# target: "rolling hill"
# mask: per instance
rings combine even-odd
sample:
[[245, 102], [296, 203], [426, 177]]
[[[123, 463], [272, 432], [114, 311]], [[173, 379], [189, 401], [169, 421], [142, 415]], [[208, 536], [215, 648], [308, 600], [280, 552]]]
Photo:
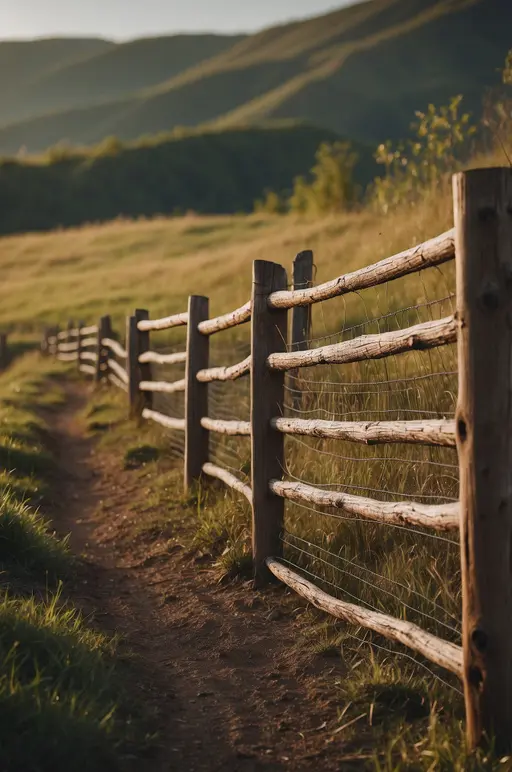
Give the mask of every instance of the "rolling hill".
[[[164, 136], [156, 140], [123, 146], [107, 142], [90, 151], [51, 154], [50, 158], [29, 161], [7, 160], [0, 162], [0, 233], [41, 230], [126, 217], [155, 216], [192, 210], [199, 213], [232, 213], [252, 211], [255, 199], [262, 197], [267, 189], [290, 190], [295, 175], [307, 173], [313, 164], [316, 151], [321, 142], [333, 140], [337, 136], [328, 130], [302, 125], [286, 125], [190, 133], [184, 136]], [[376, 174], [371, 148], [355, 143], [361, 161], [356, 168], [357, 180], [364, 186]]]
[[[93, 144], [112, 134], [127, 141], [182, 125], [192, 127], [213, 123], [218, 129], [257, 124], [276, 119], [304, 120], [365, 142], [373, 143], [406, 135], [413, 112], [462, 92], [467, 107], [478, 113], [485, 91], [499, 81], [499, 70], [511, 45], [512, 5], [508, 0], [370, 0], [322, 16], [273, 28], [239, 39], [194, 36], [137, 41], [122, 46], [96, 41], [104, 49], [63, 64], [24, 85], [3, 111], [0, 126], [0, 153], [15, 154], [22, 146], [34, 153], [64, 140], [74, 144]], [[19, 120], [21, 110], [33, 111], [32, 116]], [[12, 121], [16, 106], [18, 118]]]

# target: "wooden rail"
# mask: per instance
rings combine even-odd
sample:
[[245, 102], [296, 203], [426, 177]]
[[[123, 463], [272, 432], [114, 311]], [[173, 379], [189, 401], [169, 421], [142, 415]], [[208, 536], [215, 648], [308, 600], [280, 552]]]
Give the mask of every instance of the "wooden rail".
[[251, 301], [249, 301], [241, 307], [229, 313], [202, 322], [198, 324], [198, 330], [204, 335], [211, 335], [224, 330], [246, 323], [251, 319], [252, 307]]
[[108, 367], [112, 370], [116, 377], [120, 379], [123, 383], [128, 384], [128, 375], [125, 369], [114, 360], [109, 358], [108, 363]]
[[147, 351], [139, 356], [139, 362], [143, 364], [157, 364], [162, 365], [166, 364], [171, 365], [185, 363], [187, 358], [187, 354], [186, 351], [169, 354], [161, 354], [155, 351]]
[[100, 342], [104, 347], [108, 348], [118, 357], [122, 359], [127, 359], [127, 352], [118, 341], [109, 338], [105, 338]]
[[144, 392], [153, 392], [170, 393], [185, 392], [185, 379], [169, 383], [170, 382], [145, 381], [141, 381], [139, 385], [139, 389]]
[[269, 558], [266, 563], [270, 571], [281, 581], [318, 608], [348, 623], [364, 627], [413, 650], [440, 666], [461, 677], [463, 672], [463, 656], [461, 647], [432, 635], [413, 623], [395, 618], [386, 614], [337, 599], [324, 592], [300, 575], [275, 559]]
[[64, 353], [77, 351], [78, 347], [78, 343], [76, 342], [71, 342], [69, 343], [59, 343], [58, 347], [59, 351]]
[[308, 436], [323, 438], [336, 439], [371, 445], [375, 444], [392, 443], [420, 444], [445, 447], [456, 447], [455, 426], [455, 421], [443, 419], [439, 420], [423, 420], [401, 421], [346, 422], [317, 419], [302, 419], [281, 417], [271, 418], [271, 427], [285, 434]]
[[186, 312], [155, 320], [143, 320], [138, 322], [137, 326], [138, 330], [144, 332], [159, 331], [172, 328], [179, 326], [186, 326], [188, 323], [188, 313]]
[[233, 381], [250, 373], [251, 361], [251, 356], [248, 356], [246, 359], [232, 366], [209, 368], [210, 369], [200, 370], [197, 374], [197, 379], [201, 382], [207, 383], [216, 381], [219, 382]]
[[86, 337], [88, 338], [84, 338], [81, 342], [81, 347], [84, 348], [94, 347], [96, 348], [98, 344], [98, 342], [97, 338], [93, 337]]
[[203, 428], [211, 432], [234, 436], [251, 436], [251, 426], [250, 422], [239, 421], [235, 420], [219, 420], [203, 417], [201, 420], [201, 424]]
[[142, 412], [143, 419], [151, 420], [167, 428], [175, 430], [184, 431], [185, 429], [185, 419], [179, 419], [167, 416], [159, 412], [146, 408]]
[[248, 501], [252, 504], [252, 492], [251, 487], [241, 481], [234, 475], [228, 471], [209, 462], [203, 465], [202, 469], [205, 474], [220, 480], [226, 484], [229, 487], [237, 491], [246, 497]]
[[287, 370], [301, 367], [309, 367], [321, 364], [346, 364], [371, 359], [378, 359], [414, 350], [425, 350], [456, 342], [457, 336], [457, 326], [454, 317], [449, 317], [439, 320], [426, 322], [403, 329], [385, 333], [360, 336], [351, 340], [304, 351], [276, 353], [267, 357], [267, 364], [271, 370]]
[[107, 377], [109, 382], [113, 383], [117, 387], [126, 392], [128, 391], [128, 384], [119, 378], [113, 372], [109, 372]]
[[73, 353], [58, 353], [57, 355], [57, 359], [64, 362], [69, 362], [76, 361], [78, 357], [78, 356], [77, 352]]
[[459, 531], [460, 507], [458, 503], [453, 503], [437, 505], [427, 505], [408, 501], [386, 502], [353, 495], [337, 491], [327, 490], [298, 482], [290, 482], [279, 480], [271, 480], [268, 487], [272, 493], [294, 502], [313, 504], [324, 507], [329, 507], [343, 510], [345, 513], [388, 524], [408, 525], [424, 528], [431, 528], [437, 531]]
[[80, 364], [79, 370], [84, 373], [86, 374], [93, 375], [93, 377], [96, 373], [96, 368], [90, 365], [84, 364]]
[[380, 285], [387, 282], [427, 268], [439, 265], [455, 258], [455, 233], [453, 229], [435, 238], [371, 265], [351, 273], [346, 274], [328, 282], [314, 287], [298, 290], [274, 292], [267, 298], [270, 308], [291, 308], [295, 306], [307, 305], [330, 299], [350, 292], [354, 292]]
[[92, 325], [87, 327], [83, 327], [80, 329], [80, 333], [82, 336], [95, 335], [98, 333], [98, 326], [96, 325]]

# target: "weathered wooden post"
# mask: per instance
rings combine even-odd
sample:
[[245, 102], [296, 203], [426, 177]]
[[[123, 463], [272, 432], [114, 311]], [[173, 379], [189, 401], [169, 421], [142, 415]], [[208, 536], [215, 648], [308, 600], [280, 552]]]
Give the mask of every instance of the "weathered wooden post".
[[512, 168], [491, 168], [468, 171], [454, 176], [454, 209], [456, 232], [457, 313], [458, 324], [459, 394], [456, 421], [460, 469], [461, 545], [463, 616], [464, 685], [468, 740], [471, 748], [495, 738], [497, 752], [512, 750], [512, 368]]
[[255, 584], [260, 586], [274, 579], [266, 564], [266, 559], [282, 555], [282, 536], [284, 513], [284, 500], [269, 491], [269, 480], [282, 478], [284, 463], [284, 436], [270, 427], [270, 418], [283, 415], [284, 401], [284, 371], [270, 371], [267, 365], [267, 359], [270, 353], [286, 352], [287, 330], [287, 309], [270, 309], [267, 301], [270, 293], [287, 289], [287, 278], [285, 269], [279, 265], [271, 262], [256, 260], [253, 265], [251, 344], [251, 414], [253, 517], [252, 528]]
[[[291, 316], [290, 351], [296, 351], [307, 350], [311, 335], [311, 304], [304, 306], [293, 306]], [[293, 263], [293, 290], [304, 289], [312, 286], [313, 276], [313, 252], [308, 249], [297, 254]], [[292, 380], [292, 399], [293, 407], [300, 408], [302, 403], [302, 395], [298, 380], [300, 370], [296, 369], [289, 373]]]
[[151, 368], [149, 364], [140, 364], [139, 359], [140, 355], [149, 349], [149, 331], [139, 330], [138, 323], [149, 319], [149, 311], [142, 309], [136, 309], [134, 315], [127, 317], [126, 340], [128, 385], [129, 413], [132, 418], [140, 418], [144, 407], [152, 407], [152, 392], [140, 392], [140, 381], [151, 381]]
[[8, 364], [8, 354], [7, 337], [7, 333], [0, 333], [0, 368], [6, 368]]
[[82, 341], [82, 335], [81, 331], [84, 326], [83, 319], [78, 322], [77, 335], [77, 368], [80, 372], [81, 363]]
[[74, 322], [71, 318], [69, 321], [68, 319], [67, 330], [66, 341], [68, 344], [72, 342], [73, 338]]
[[198, 325], [209, 318], [209, 298], [201, 296], [190, 296], [188, 307], [187, 352], [185, 383], [185, 443], [184, 484], [185, 490], [190, 490], [193, 483], [201, 477], [203, 465], [209, 461], [209, 432], [201, 426], [201, 419], [208, 416], [208, 384], [199, 382], [196, 375], [200, 370], [209, 368], [209, 336], [199, 332]]
[[112, 334], [112, 329], [111, 318], [108, 314], [100, 318], [98, 326], [97, 357], [95, 381], [98, 383], [103, 380], [108, 378], [108, 362], [110, 353], [108, 348], [103, 345], [102, 341], [106, 338], [110, 338]]

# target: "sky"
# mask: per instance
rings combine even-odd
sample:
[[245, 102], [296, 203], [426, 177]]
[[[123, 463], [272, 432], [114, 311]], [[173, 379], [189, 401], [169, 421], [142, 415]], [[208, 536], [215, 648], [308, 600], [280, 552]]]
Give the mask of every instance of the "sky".
[[0, 0], [0, 39], [44, 37], [57, 35], [74, 36], [97, 36], [120, 40], [137, 37], [187, 31], [210, 31], [229, 32], [252, 31], [292, 19], [316, 15], [351, 3], [355, 0], [142, 0], [51, 0]]

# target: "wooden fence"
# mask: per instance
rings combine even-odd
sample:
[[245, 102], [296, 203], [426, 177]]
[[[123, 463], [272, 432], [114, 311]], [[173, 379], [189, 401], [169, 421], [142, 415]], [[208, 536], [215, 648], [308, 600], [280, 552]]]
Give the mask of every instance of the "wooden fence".
[[[184, 479], [187, 488], [202, 476], [216, 478], [245, 497], [251, 504], [255, 582], [260, 586], [275, 577], [319, 608], [344, 621], [357, 624], [406, 646], [460, 677], [464, 685], [469, 743], [474, 746], [494, 734], [498, 749], [510, 748], [512, 737], [512, 580], [512, 421], [511, 378], [512, 340], [512, 170], [488, 168], [454, 176], [454, 229], [418, 246], [317, 286], [312, 285], [312, 253], [302, 252], [295, 261], [293, 289], [289, 289], [283, 266], [259, 260], [254, 263], [251, 299], [238, 309], [210, 319], [208, 297], [192, 296], [185, 312], [153, 320], [141, 309], [127, 319], [126, 349], [114, 337], [108, 315], [93, 327], [67, 325], [69, 329], [45, 336], [44, 348], [66, 362], [78, 362], [79, 370], [98, 381], [107, 380], [127, 393], [131, 414], [185, 434]], [[439, 532], [460, 532], [462, 581], [462, 646], [438, 638], [412, 623], [332, 597], [281, 561], [285, 501], [339, 509], [373, 521], [427, 527]], [[337, 421], [288, 417], [285, 410], [285, 372], [325, 364], [343, 365], [458, 342], [459, 392], [456, 420]], [[430, 505], [411, 501], [383, 501], [319, 488], [283, 478], [285, 437], [290, 434], [365, 443], [408, 443], [458, 448], [460, 472], [460, 500], [456, 503]], [[307, 344], [312, 304], [369, 288], [456, 259], [457, 309], [453, 316], [311, 349]], [[210, 383], [231, 381], [250, 376], [251, 408], [249, 421], [220, 420], [208, 417], [208, 388]], [[251, 437], [251, 486], [209, 459], [210, 433]], [[209, 367], [210, 338], [235, 326], [251, 323], [251, 355], [231, 367]], [[164, 354], [150, 346], [158, 331], [186, 326], [187, 339], [184, 351]], [[156, 392], [185, 394], [184, 417], [172, 419], [152, 407]], [[152, 364], [184, 364], [184, 378], [171, 383], [152, 379]]]

